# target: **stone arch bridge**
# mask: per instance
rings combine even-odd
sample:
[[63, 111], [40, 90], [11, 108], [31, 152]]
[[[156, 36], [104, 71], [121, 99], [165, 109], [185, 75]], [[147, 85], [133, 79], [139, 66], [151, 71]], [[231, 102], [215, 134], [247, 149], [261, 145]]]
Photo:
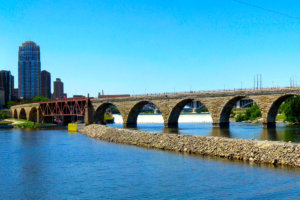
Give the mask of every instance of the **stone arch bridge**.
[[[120, 111], [123, 119], [124, 127], [135, 127], [137, 124], [137, 117], [144, 105], [151, 103], [157, 106], [161, 113], [163, 118], [165, 127], [178, 127], [178, 119], [181, 111], [185, 105], [193, 101], [199, 101], [207, 108], [212, 118], [214, 126], [223, 127], [229, 127], [229, 122], [230, 112], [236, 102], [244, 98], [253, 99], [260, 109], [262, 114], [263, 122], [264, 127], [274, 127], [276, 124], [276, 117], [278, 109], [282, 102], [289, 97], [297, 95], [300, 95], [300, 88], [281, 88], [279, 89], [244, 90], [217, 91], [209, 92], [195, 92], [171, 94], [147, 95], [125, 97], [113, 98], [108, 98], [88, 99], [88, 103], [85, 104], [83, 113], [86, 124], [96, 123], [100, 123], [104, 124], [104, 114], [107, 108], [113, 105]], [[31, 104], [24, 104], [13, 106], [11, 108], [12, 117], [27, 119], [33, 121], [40, 122], [43, 118], [41, 111], [40, 103], [33, 103]]]

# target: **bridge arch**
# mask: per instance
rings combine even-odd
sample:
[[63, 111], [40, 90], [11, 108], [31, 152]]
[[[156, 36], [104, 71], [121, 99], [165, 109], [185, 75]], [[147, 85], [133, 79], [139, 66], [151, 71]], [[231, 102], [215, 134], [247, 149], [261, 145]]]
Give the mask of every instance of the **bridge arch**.
[[29, 112], [29, 121], [36, 122], [38, 122], [38, 109], [36, 107], [32, 107]]
[[125, 122], [124, 120], [124, 126], [127, 127], [136, 127], [137, 125], [137, 119], [139, 114], [144, 106], [148, 104], [152, 104], [157, 107], [159, 111], [161, 111], [160, 107], [156, 104], [151, 101], [145, 100], [135, 103], [130, 109], [130, 110], [127, 115], [126, 120]]
[[22, 119], [27, 120], [27, 117], [26, 112], [24, 108], [21, 108], [19, 115], [19, 119]]
[[171, 110], [167, 119], [167, 123], [165, 123], [165, 126], [170, 128], [173, 127], [178, 127], [178, 121], [180, 114], [184, 107], [186, 105], [193, 102], [193, 101], [197, 101], [201, 103], [205, 107], [207, 108], [210, 113], [210, 109], [204, 104], [202, 100], [198, 99], [188, 98], [189, 99], [185, 99], [181, 100], [175, 104], [175, 105]]
[[17, 109], [14, 109], [12, 115], [13, 118], [17, 119], [18, 118], [18, 114]]
[[276, 118], [278, 111], [279, 108], [282, 103], [287, 99], [294, 96], [300, 96], [296, 94], [286, 94], [281, 96], [280, 96], [274, 100], [271, 104], [271, 105], [268, 110], [267, 113], [266, 119], [264, 121], [265, 124], [263, 125], [266, 127], [275, 127], [276, 125]]
[[259, 102], [257, 102], [252, 98], [248, 96], [236, 96], [232, 98], [225, 102], [225, 104], [221, 107], [221, 111], [218, 118], [216, 122], [213, 122], [214, 124], [220, 127], [229, 127], [229, 122], [231, 111], [234, 106], [240, 100], [244, 98], [252, 99], [259, 108], [262, 113], [261, 105], [259, 105]]
[[99, 105], [95, 111], [94, 117], [93, 118], [95, 123], [102, 124], [106, 124], [105, 117], [105, 112], [106, 112], [108, 108], [112, 108], [114, 107], [120, 112], [122, 119], [123, 117], [123, 115], [121, 111], [115, 104], [111, 103], [101, 103], [103, 104]]

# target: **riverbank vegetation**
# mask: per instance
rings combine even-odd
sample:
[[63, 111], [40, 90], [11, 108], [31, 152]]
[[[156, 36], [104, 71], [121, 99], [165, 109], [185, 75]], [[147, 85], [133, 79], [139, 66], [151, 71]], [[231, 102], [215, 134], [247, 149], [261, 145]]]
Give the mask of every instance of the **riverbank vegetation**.
[[8, 112], [2, 111], [0, 113], [0, 119], [7, 119], [9, 116], [9, 110]]
[[10, 119], [6, 119], [0, 122], [0, 125], [13, 125], [14, 127], [21, 128], [39, 128], [47, 126], [52, 126], [55, 124], [49, 123], [37, 123], [30, 121], [22, 119], [8, 118]]
[[4, 120], [2, 121], [0, 121], [0, 125], [10, 125], [14, 122]]
[[105, 112], [104, 116], [104, 120], [113, 120], [114, 119], [112, 115], [113, 114], [106, 114]]
[[246, 121], [252, 121], [256, 120], [261, 117], [261, 112], [259, 108], [256, 104], [253, 104], [250, 108], [246, 109], [245, 113], [241, 113], [237, 114], [235, 118], [237, 122]]
[[285, 100], [281, 105], [278, 112], [279, 114], [276, 119], [278, 120], [281, 119], [286, 122], [300, 124], [300, 97], [298, 96], [294, 96]]

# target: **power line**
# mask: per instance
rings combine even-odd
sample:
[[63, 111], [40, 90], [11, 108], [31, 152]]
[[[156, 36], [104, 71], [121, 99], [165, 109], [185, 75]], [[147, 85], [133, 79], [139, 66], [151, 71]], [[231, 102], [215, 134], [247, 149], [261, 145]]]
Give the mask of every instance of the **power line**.
[[293, 16], [282, 12], [278, 11], [263, 7], [253, 4], [243, 1], [239, 0], [232, 0], [232, 1], [245, 5], [255, 8], [269, 12], [279, 15], [293, 19], [300, 20], [300, 17]]

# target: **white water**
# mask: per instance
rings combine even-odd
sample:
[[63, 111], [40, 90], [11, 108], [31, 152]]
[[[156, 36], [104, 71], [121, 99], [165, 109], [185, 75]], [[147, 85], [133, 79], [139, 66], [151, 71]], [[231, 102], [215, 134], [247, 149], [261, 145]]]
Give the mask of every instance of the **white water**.
[[[179, 123], [211, 123], [212, 121], [210, 114], [181, 114], [178, 120]], [[137, 119], [137, 123], [163, 123], [163, 119], [162, 115], [154, 114], [140, 114]], [[113, 116], [116, 124], [122, 124], [123, 122], [122, 116], [118, 114], [114, 114]]]

